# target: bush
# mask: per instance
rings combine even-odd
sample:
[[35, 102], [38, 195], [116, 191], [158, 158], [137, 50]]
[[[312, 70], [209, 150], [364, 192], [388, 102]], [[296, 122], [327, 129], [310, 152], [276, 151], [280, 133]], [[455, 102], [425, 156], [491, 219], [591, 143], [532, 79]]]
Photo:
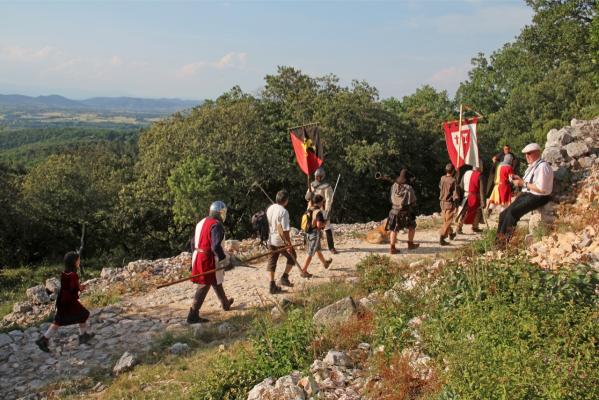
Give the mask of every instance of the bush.
[[249, 390], [255, 385], [268, 377], [278, 377], [288, 374], [294, 370], [301, 370], [307, 368], [317, 354], [311, 343], [315, 333], [311, 318], [311, 314], [297, 308], [289, 312], [286, 319], [276, 326], [268, 318], [257, 319], [255, 323], [255, 332], [250, 340], [250, 347], [244, 348], [233, 354], [226, 354], [216, 358], [215, 362], [205, 371], [205, 375], [198, 378], [199, 384], [194, 391], [195, 398], [220, 400], [245, 399]]
[[599, 397], [599, 362], [596, 356], [599, 328], [595, 306], [598, 297], [592, 292], [599, 281], [587, 268], [555, 274], [543, 271], [521, 259], [511, 258], [509, 266], [502, 262], [477, 263], [463, 266], [450, 266], [439, 287], [435, 288], [433, 295], [440, 303], [428, 309], [429, 317], [422, 326], [423, 345], [428, 353], [447, 366], [445, 397], [454, 395], [458, 398], [525, 398], [556, 399], [569, 398], [587, 399]]
[[401, 272], [400, 265], [388, 256], [383, 256], [375, 254], [371, 254], [362, 260], [357, 266], [357, 270], [359, 278], [359, 287], [368, 292], [372, 292], [378, 290], [382, 290], [382, 291], [390, 289], [394, 284], [400, 280], [401, 276]]

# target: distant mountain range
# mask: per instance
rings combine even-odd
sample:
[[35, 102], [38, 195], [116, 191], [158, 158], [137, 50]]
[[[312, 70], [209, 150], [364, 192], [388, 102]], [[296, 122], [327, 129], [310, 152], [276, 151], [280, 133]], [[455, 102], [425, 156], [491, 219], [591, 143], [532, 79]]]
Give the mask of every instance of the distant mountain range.
[[0, 108], [15, 110], [36, 110], [34, 111], [48, 110], [103, 112], [148, 113], [169, 114], [175, 112], [191, 108], [200, 105], [203, 101], [195, 100], [186, 100], [166, 98], [153, 99], [126, 97], [96, 97], [83, 100], [72, 100], [59, 95], [53, 95], [33, 97], [13, 94], [9, 95], [4, 95], [0, 94]]

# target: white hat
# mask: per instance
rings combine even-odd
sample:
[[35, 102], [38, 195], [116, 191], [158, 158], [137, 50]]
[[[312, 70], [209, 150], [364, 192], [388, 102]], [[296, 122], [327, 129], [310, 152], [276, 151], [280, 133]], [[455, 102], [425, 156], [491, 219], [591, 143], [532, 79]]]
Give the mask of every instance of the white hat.
[[534, 151], [541, 151], [541, 147], [536, 143], [531, 143], [529, 144], [523, 148], [522, 153], [528, 153]]

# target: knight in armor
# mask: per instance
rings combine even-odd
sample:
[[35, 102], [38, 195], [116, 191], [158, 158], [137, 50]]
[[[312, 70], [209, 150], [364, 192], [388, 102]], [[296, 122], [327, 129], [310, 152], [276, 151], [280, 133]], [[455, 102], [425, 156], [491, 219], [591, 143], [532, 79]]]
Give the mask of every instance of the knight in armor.
[[335, 248], [332, 228], [330, 220], [330, 215], [332, 207], [333, 197], [333, 189], [329, 183], [324, 181], [326, 175], [323, 167], [319, 167], [314, 173], [315, 179], [311, 184], [309, 189], [306, 194], [306, 201], [310, 201], [314, 196], [319, 195], [324, 198], [323, 210], [324, 209], [323, 215], [326, 221], [324, 230], [329, 251], [333, 254], [339, 254]]
[[224, 202], [220, 201], [215, 201], [210, 205], [209, 215], [198, 223], [195, 230], [194, 243], [194, 250], [192, 256], [192, 275], [213, 271], [218, 268], [222, 268], [212, 273], [193, 278], [192, 282], [198, 285], [194, 297], [193, 303], [186, 321], [191, 324], [209, 321], [199, 316], [199, 311], [210, 288], [212, 287], [225, 311], [229, 310], [233, 302], [233, 298], [227, 298], [222, 284], [224, 280], [224, 268], [228, 262], [222, 246], [224, 238], [224, 229], [223, 222], [226, 218], [227, 208]]

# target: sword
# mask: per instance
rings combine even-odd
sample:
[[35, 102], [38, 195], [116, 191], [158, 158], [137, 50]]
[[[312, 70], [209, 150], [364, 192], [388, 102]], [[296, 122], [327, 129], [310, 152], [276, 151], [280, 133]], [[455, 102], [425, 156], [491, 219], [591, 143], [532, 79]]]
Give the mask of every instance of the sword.
[[332, 206], [334, 201], [335, 195], [338, 185], [341, 175], [342, 174], [339, 174], [337, 179], [336, 182], [331, 199], [331, 204], [329, 208], [329, 213], [327, 213], [326, 219], [329, 220], [330, 220], [330, 214], [332, 211]]

